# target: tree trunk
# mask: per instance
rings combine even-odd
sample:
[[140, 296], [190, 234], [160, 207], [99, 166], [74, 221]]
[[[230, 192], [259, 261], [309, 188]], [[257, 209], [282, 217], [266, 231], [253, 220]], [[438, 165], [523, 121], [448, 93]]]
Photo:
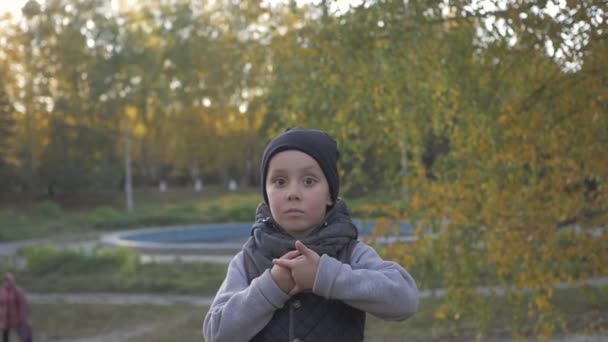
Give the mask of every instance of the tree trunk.
[[126, 207], [127, 211], [130, 212], [133, 210], [132, 179], [131, 165], [130, 144], [130, 136], [128, 119], [127, 117], [125, 128], [125, 185]]

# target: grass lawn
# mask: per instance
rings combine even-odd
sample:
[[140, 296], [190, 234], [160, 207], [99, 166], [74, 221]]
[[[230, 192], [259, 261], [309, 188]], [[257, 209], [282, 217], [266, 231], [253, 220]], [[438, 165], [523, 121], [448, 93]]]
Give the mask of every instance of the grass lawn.
[[[138, 342], [201, 341], [202, 320], [207, 308], [184, 305], [157, 306], [143, 305], [118, 306], [114, 305], [39, 304], [30, 306], [36, 341], [49, 341], [81, 338], [102, 335], [126, 338], [121, 340]], [[419, 313], [408, 320], [400, 322], [387, 322], [368, 315], [365, 341], [469, 341], [474, 339], [475, 334], [471, 328], [473, 324], [472, 318], [464, 316], [458, 321], [449, 322], [437, 320], [434, 316], [434, 311], [442, 302], [438, 299], [423, 299]], [[608, 333], [608, 287], [590, 288], [579, 290], [557, 290], [555, 303], [563, 314], [567, 323], [567, 331], [561, 331], [560, 334], [576, 333]], [[514, 324], [508, 311], [499, 312], [491, 322], [490, 331], [483, 340], [491, 340], [501, 338], [509, 338]], [[583, 323], [596, 322], [593, 330], [581, 330]], [[492, 305], [499, 305], [503, 299], [499, 299]], [[138, 335], [126, 337], [120, 333]]]
[[[200, 328], [195, 328], [196, 324], [193, 320], [201, 321], [206, 308], [181, 305], [167, 306], [133, 305], [103, 305], [81, 304], [35, 304], [30, 306], [31, 318], [35, 341], [52, 341], [76, 339], [94, 336], [111, 336], [120, 332], [128, 333], [133, 332], [139, 327], [146, 327], [152, 325], [158, 325], [153, 330], [152, 336], [165, 331], [174, 332], [180, 330], [175, 326], [184, 322], [188, 322], [188, 332], [182, 333], [179, 338], [167, 338], [162, 341], [201, 341]], [[108, 338], [107, 341], [125, 341], [125, 339], [113, 339]]]
[[143, 293], [188, 294], [210, 296], [214, 295], [221, 284], [225, 275], [227, 266], [222, 264], [202, 263], [174, 263], [170, 264], [150, 264], [140, 265], [134, 273], [125, 273], [118, 269], [110, 268], [96, 272], [87, 272], [63, 273], [51, 272], [40, 274], [27, 271], [17, 271], [15, 274], [21, 286], [31, 292], [44, 293], [71, 293], [94, 292]]

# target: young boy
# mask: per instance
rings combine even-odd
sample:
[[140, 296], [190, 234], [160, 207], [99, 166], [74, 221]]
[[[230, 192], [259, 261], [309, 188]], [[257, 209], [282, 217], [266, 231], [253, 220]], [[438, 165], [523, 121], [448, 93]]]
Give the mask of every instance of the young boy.
[[250, 238], [230, 263], [226, 276], [204, 321], [203, 332], [206, 342], [235, 341], [363, 341], [366, 312], [387, 320], [403, 320], [414, 314], [418, 306], [417, 287], [412, 277], [397, 263], [382, 260], [372, 248], [357, 240], [358, 233], [350, 218], [346, 205], [339, 197], [339, 177], [337, 167], [339, 154], [335, 140], [323, 131], [299, 128], [287, 131], [273, 140], [265, 149], [261, 169], [261, 182], [264, 201], [258, 207]]

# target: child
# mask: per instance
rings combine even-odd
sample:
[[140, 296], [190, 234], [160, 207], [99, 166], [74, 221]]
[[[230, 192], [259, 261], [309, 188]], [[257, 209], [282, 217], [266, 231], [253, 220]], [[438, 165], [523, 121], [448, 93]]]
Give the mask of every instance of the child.
[[0, 330], [2, 330], [2, 342], [9, 342], [10, 329], [18, 333], [20, 342], [31, 342], [31, 331], [28, 322], [28, 308], [25, 293], [21, 288], [17, 286], [14, 276], [8, 272], [3, 275], [4, 286], [0, 290]]
[[287, 130], [265, 148], [261, 169], [261, 182], [264, 201], [258, 207], [250, 238], [230, 263], [226, 276], [204, 320], [203, 332], [207, 342], [235, 341], [363, 341], [366, 311], [383, 319], [402, 320], [417, 312], [418, 300], [417, 287], [412, 277], [397, 263], [382, 260], [372, 248], [357, 240], [357, 230], [351, 220], [345, 202], [339, 198], [339, 177], [337, 167], [339, 154], [335, 140], [323, 131], [300, 128]]

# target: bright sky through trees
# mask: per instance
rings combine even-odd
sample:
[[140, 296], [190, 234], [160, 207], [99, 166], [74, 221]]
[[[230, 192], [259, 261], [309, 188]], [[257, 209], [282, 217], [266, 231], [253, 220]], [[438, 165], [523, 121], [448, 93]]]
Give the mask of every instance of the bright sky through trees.
[[[556, 49], [550, 40], [545, 42], [546, 53], [561, 63], [564, 70], [576, 71], [580, 66], [579, 57], [567, 61], [565, 57], [570, 54], [570, 50], [574, 49], [578, 46], [589, 44], [587, 31], [591, 30], [589, 25], [581, 22], [580, 25], [575, 25], [569, 33], [565, 34], [565, 44]], [[530, 9], [535, 13], [543, 13], [557, 21], [570, 20], [559, 11], [566, 8], [566, 0], [549, 0], [543, 9], [535, 5]], [[489, 32], [495, 26], [502, 36], [511, 36], [509, 43], [513, 46], [517, 41], [517, 37], [510, 26], [505, 24], [504, 19], [497, 19], [493, 16], [489, 16], [484, 19], [484, 25]], [[508, 1], [496, 2], [485, 0], [476, 0], [464, 9], [468, 12], [475, 12], [481, 9], [486, 13], [490, 13], [504, 10]], [[15, 18], [21, 18], [21, 10], [28, 0], [13, 0], [0, 3], [0, 15], [9, 12]], [[338, 15], [345, 13], [352, 6], [358, 6], [366, 0], [337, 0], [331, 2], [330, 11]], [[139, 0], [108, 0], [113, 9], [118, 9], [120, 5], [128, 7], [139, 2]], [[285, 4], [290, 0], [264, 0], [261, 4]], [[298, 5], [309, 3], [319, 4], [322, 0], [295, 0]], [[449, 16], [450, 6], [450, 0], [444, 0], [444, 15]], [[492, 38], [480, 32], [479, 37], [484, 41]], [[595, 20], [600, 23], [604, 20], [598, 12]], [[192, 0], [194, 5], [202, 0]], [[38, 0], [39, 3], [44, 4], [46, 0]]]
[[[25, 4], [29, 0], [13, 0], [0, 3], [0, 15], [9, 12], [15, 17], [21, 16], [21, 9]], [[334, 3], [331, 9], [340, 13], [345, 12], [349, 8], [349, 4], [355, 5], [360, 4], [363, 0], [340, 0]], [[287, 2], [287, 0], [267, 0], [264, 2], [277, 3]], [[310, 0], [297, 0], [296, 3], [301, 4], [311, 2]], [[116, 0], [112, 0], [113, 6], [115, 6]], [[126, 3], [132, 2], [135, 0], [127, 0]], [[312, 0], [312, 2], [319, 2], [319, 0]], [[41, 0], [39, 2], [43, 4], [44, 0]]]

